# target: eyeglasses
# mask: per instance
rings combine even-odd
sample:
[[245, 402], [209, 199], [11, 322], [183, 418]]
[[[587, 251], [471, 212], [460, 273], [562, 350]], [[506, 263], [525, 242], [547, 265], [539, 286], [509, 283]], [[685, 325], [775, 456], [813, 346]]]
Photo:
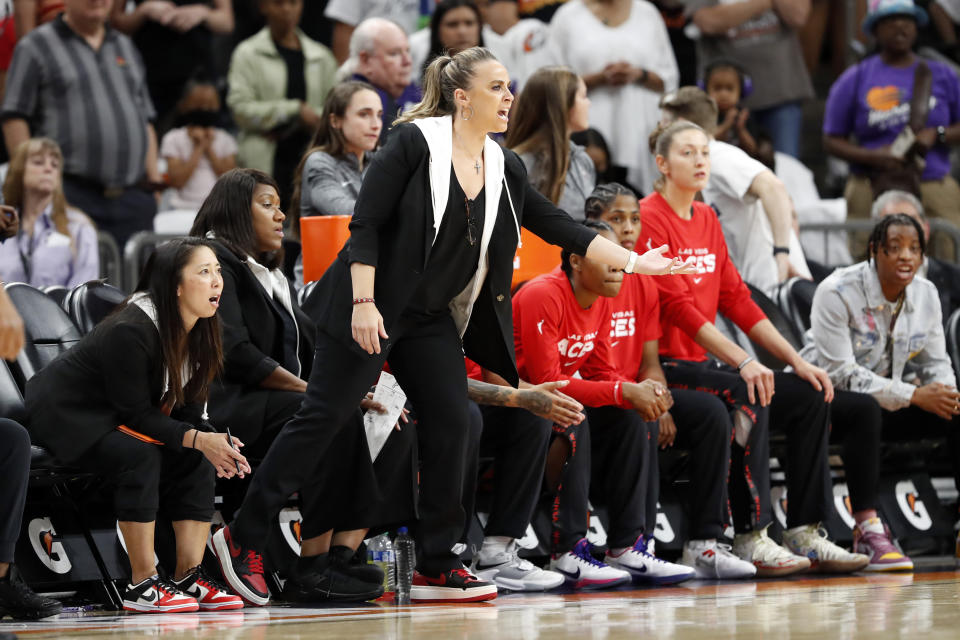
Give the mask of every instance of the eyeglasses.
[[467, 240], [472, 247], [476, 244], [477, 236], [477, 231], [475, 222], [471, 214], [469, 199], [465, 195], [464, 198], [466, 213], [467, 231]]

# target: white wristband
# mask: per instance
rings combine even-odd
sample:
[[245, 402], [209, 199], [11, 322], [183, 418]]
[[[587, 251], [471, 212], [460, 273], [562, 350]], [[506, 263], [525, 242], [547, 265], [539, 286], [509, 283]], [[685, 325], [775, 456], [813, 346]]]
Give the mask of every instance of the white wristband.
[[633, 274], [636, 263], [640, 256], [638, 253], [631, 251], [630, 256], [627, 263], [624, 268], [624, 272], [628, 274]]

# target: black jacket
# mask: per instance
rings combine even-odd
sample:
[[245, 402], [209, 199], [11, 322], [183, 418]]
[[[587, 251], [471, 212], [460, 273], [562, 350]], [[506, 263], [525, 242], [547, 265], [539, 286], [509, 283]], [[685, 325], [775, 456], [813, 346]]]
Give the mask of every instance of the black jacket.
[[68, 463], [77, 460], [105, 435], [122, 425], [155, 439], [174, 450], [181, 450], [184, 432], [195, 427], [207, 429], [201, 422], [202, 404], [193, 404], [174, 411], [170, 418], [161, 411], [160, 404], [163, 387], [163, 363], [159, 332], [151, 319], [135, 305], [130, 305], [100, 324], [71, 349], [46, 366], [27, 383], [25, 402], [30, 419], [29, 430], [35, 441], [49, 449], [59, 459]]
[[[388, 334], [416, 291], [429, 258], [434, 231], [427, 142], [416, 125], [409, 123], [398, 126], [370, 164], [363, 182], [350, 226], [352, 236], [312, 293], [308, 310], [318, 327], [360, 353], [364, 353], [351, 337], [352, 285], [349, 265], [354, 262], [377, 266], [374, 295]], [[489, 247], [489, 269], [464, 337], [465, 354], [482, 366], [500, 375], [513, 385], [518, 383], [513, 342], [512, 314], [510, 291], [518, 236], [505, 189], [500, 197], [499, 208]], [[529, 185], [524, 165], [515, 153], [504, 149], [505, 177], [519, 223], [546, 241], [582, 255], [597, 233], [576, 222]]]
[[[263, 288], [250, 268], [225, 246], [214, 240], [215, 252], [222, 268], [223, 288], [218, 312], [223, 334], [224, 365], [222, 375], [212, 384], [209, 410], [214, 426], [222, 430], [233, 416], [242, 416], [246, 419], [255, 420], [263, 415], [267, 398], [262, 394], [249, 394], [253, 390], [261, 390], [260, 382], [272, 373], [283, 359], [285, 326], [280, 313], [287, 313]], [[299, 332], [298, 354], [301, 365], [300, 377], [308, 379], [312, 363], [316, 330], [313, 321], [299, 308], [295, 291], [290, 287], [291, 301]]]
[[942, 313], [942, 320], [945, 326], [953, 311], [960, 306], [960, 268], [953, 264], [929, 256], [926, 277], [936, 286], [941, 303]]

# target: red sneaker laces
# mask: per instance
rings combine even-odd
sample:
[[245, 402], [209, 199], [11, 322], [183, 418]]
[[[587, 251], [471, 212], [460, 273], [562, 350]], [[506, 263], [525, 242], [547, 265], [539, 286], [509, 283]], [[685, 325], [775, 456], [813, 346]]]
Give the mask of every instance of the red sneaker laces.
[[262, 556], [258, 553], [252, 550], [248, 550], [245, 560], [246, 565], [251, 571], [259, 574], [263, 574], [263, 563]]

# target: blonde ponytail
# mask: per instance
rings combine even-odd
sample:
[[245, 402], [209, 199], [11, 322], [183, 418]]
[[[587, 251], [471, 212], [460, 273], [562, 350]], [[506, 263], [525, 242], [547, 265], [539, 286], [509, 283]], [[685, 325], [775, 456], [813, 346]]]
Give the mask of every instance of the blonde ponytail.
[[456, 89], [468, 89], [475, 74], [476, 65], [485, 61], [498, 59], [485, 47], [471, 47], [452, 56], [444, 55], [439, 56], [432, 61], [424, 74], [423, 85], [423, 97], [421, 101], [402, 114], [393, 122], [394, 126], [420, 118], [433, 117], [454, 114], [456, 107], [453, 94]]

